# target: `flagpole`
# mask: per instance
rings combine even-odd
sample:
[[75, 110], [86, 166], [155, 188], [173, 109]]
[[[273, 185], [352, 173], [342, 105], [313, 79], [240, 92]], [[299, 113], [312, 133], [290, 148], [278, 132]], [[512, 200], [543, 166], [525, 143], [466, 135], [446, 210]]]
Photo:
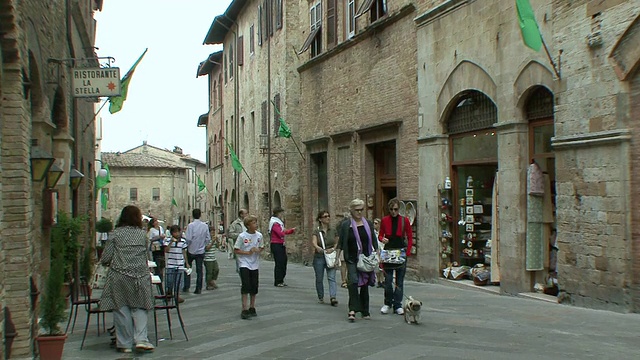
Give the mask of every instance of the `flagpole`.
[[252, 181], [252, 180], [246, 171], [246, 170], [243, 165], [242, 169], [245, 174], [250, 181], [251, 183]]
[[547, 56], [548, 56], [548, 58], [553, 67], [554, 72], [558, 78], [559, 79], [561, 79], [561, 76], [558, 69], [557, 70], [556, 65], [550, 54], [550, 53], [542, 35], [541, 33], [540, 35], [541, 41]]
[[100, 107], [94, 115], [92, 119], [85, 127], [82, 132], [86, 132], [87, 128], [94, 122], [97, 116], [104, 107], [109, 100], [109, 98], [107, 98]]
[[303, 160], [307, 161], [306, 160], [306, 159], [302, 153], [298, 145], [293, 136], [290, 136], [291, 140], [293, 141], [295, 146]]

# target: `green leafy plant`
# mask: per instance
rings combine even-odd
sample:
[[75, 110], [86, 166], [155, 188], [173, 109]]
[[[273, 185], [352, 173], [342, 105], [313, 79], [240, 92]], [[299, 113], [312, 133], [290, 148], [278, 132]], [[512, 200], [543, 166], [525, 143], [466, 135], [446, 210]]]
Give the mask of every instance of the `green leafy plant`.
[[[64, 259], [63, 265], [64, 271], [64, 281], [70, 282], [74, 277], [74, 270], [78, 260], [78, 254], [80, 247], [79, 237], [83, 231], [83, 227], [87, 218], [86, 216], [72, 217], [66, 213], [62, 212], [58, 212], [58, 221], [54, 229], [58, 232], [58, 236], [62, 238]], [[54, 254], [53, 253], [52, 258], [53, 260]]]
[[80, 263], [79, 269], [79, 273], [82, 279], [83, 278], [88, 282], [90, 281], [93, 274], [93, 269], [95, 261], [93, 248], [91, 246], [87, 246], [84, 250]]
[[40, 323], [48, 335], [56, 335], [62, 333], [59, 324], [66, 319], [65, 302], [65, 296], [62, 291], [65, 274], [65, 256], [64, 252], [65, 246], [65, 230], [58, 225], [52, 227], [51, 246], [51, 260], [50, 269], [46, 283], [40, 310], [42, 315]]
[[97, 221], [95, 227], [97, 232], [102, 233], [107, 233], [112, 231], [113, 229], [113, 223], [108, 219], [104, 217]]

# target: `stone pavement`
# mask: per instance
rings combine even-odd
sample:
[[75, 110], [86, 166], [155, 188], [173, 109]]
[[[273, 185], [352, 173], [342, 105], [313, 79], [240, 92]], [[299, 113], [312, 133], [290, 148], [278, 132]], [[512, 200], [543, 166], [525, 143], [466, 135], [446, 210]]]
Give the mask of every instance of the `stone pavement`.
[[[122, 358], [173, 359], [443, 359], [640, 359], [640, 315], [585, 309], [522, 298], [496, 295], [487, 292], [450, 286], [409, 281], [405, 282], [405, 293], [423, 301], [422, 322], [417, 325], [407, 325], [399, 315], [380, 315], [383, 295], [382, 289], [370, 288], [372, 320], [358, 319], [354, 324], [346, 321], [347, 290], [338, 287], [338, 308], [316, 302], [313, 268], [289, 263], [286, 288], [273, 287], [273, 262], [261, 260], [260, 289], [257, 299], [257, 317], [250, 320], [240, 320], [240, 281], [234, 270], [233, 262], [220, 253], [219, 258], [221, 272], [218, 290], [204, 291], [202, 295], [187, 294], [181, 307], [190, 341], [185, 340], [176, 317], [172, 316], [173, 340], [168, 339], [166, 317], [159, 313], [159, 332], [162, 339], [155, 352], [143, 354], [120, 354], [109, 346], [109, 335], [97, 336], [94, 317], [91, 321], [84, 350], [79, 349], [86, 317], [80, 313], [74, 333], [70, 334], [65, 346], [64, 359], [118, 359]], [[153, 319], [150, 315], [149, 338], [154, 342]], [[106, 323], [111, 324], [110, 314]]]

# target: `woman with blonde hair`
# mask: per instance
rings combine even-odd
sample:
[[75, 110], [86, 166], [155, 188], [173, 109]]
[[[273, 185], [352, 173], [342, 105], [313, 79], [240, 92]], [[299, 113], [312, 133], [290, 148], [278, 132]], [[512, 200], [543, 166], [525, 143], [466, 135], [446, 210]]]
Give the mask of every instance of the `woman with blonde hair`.
[[339, 231], [339, 248], [343, 251], [345, 261], [347, 265], [349, 298], [348, 311], [348, 320], [351, 322], [355, 321], [356, 312], [360, 312], [364, 319], [370, 319], [369, 302], [369, 286], [375, 286], [375, 273], [361, 271], [357, 269], [358, 257], [362, 254], [368, 256], [379, 249], [375, 236], [373, 224], [362, 215], [365, 210], [364, 200], [358, 199], [353, 199], [349, 206], [351, 215], [351, 219], [343, 221]]
[[316, 219], [319, 225], [313, 232], [311, 244], [314, 249], [314, 254], [313, 265], [315, 273], [315, 284], [319, 303], [324, 303], [324, 288], [323, 283], [325, 270], [326, 271], [329, 288], [330, 302], [331, 306], [337, 306], [338, 302], [336, 298], [337, 291], [336, 280], [336, 270], [337, 264], [334, 263], [332, 267], [328, 268], [324, 254], [330, 254], [336, 252], [337, 240], [337, 235], [335, 230], [329, 226], [330, 220], [330, 216], [329, 212], [325, 210], [321, 210], [318, 214]]

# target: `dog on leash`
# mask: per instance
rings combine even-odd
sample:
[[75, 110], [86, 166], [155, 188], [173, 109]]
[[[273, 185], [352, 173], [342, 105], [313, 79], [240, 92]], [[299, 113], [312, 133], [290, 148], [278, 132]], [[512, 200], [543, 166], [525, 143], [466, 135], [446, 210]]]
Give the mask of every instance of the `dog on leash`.
[[417, 300], [410, 296], [407, 300], [406, 298], [403, 305], [404, 317], [405, 321], [409, 324], [413, 323], [417, 325], [420, 319], [420, 315], [422, 303], [421, 301]]

